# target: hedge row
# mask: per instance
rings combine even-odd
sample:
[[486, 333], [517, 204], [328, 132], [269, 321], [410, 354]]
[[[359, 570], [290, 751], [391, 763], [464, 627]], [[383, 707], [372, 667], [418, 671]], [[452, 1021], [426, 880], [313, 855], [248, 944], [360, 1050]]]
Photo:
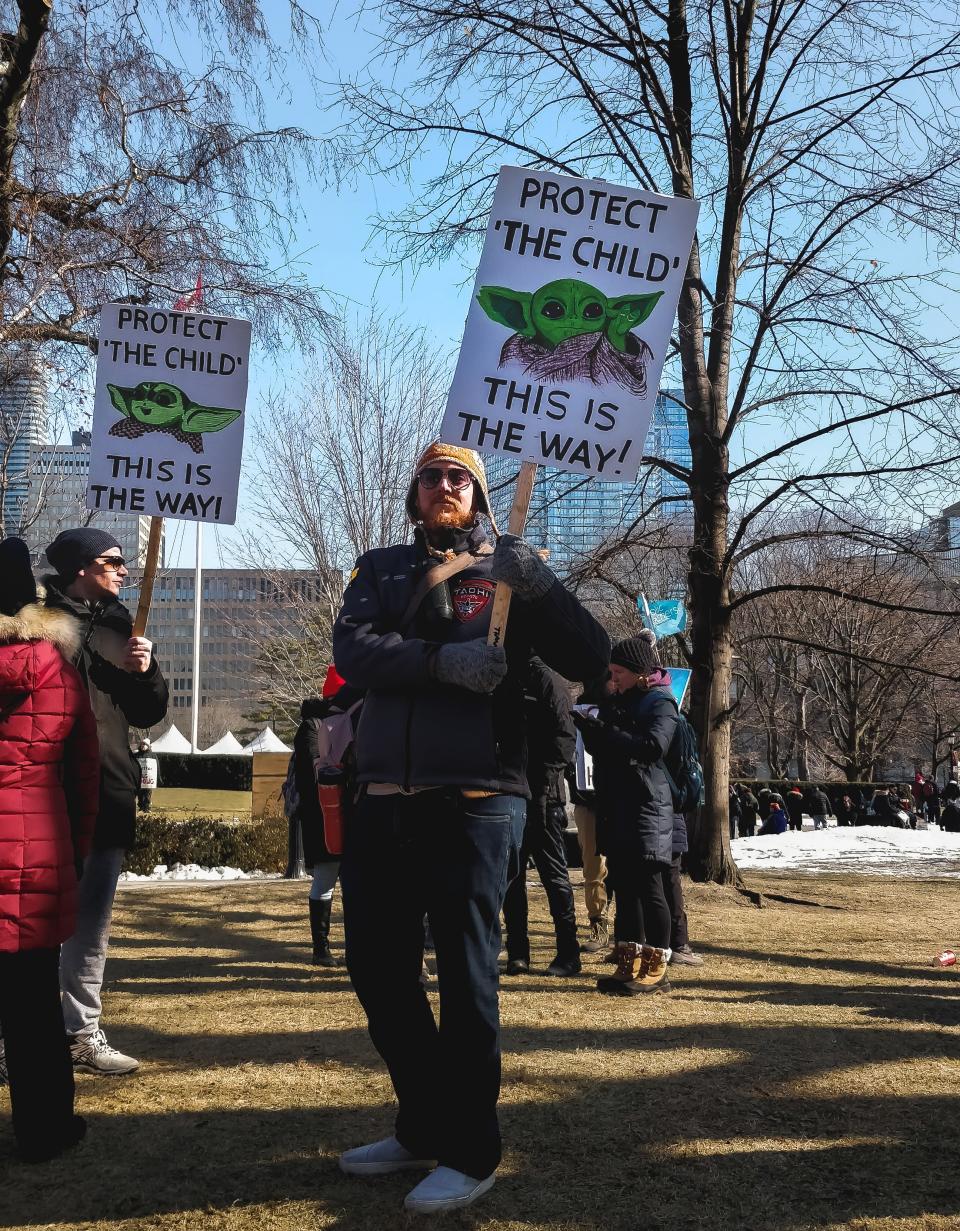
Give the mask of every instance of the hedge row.
[[163, 787], [247, 791], [252, 790], [253, 757], [245, 755], [201, 755], [158, 752], [159, 785]]
[[244, 871], [283, 872], [287, 863], [287, 821], [281, 817], [270, 817], [255, 822], [226, 822], [217, 818], [197, 817], [184, 821], [174, 821], [160, 814], [140, 814], [137, 826], [137, 843], [126, 860], [126, 870], [142, 875], [149, 874], [157, 864], [191, 863], [206, 867], [234, 867]]
[[859, 790], [865, 801], [869, 800], [876, 790], [894, 785], [902, 785], [889, 782], [881, 783], [865, 782], [823, 781], [763, 780], [757, 780], [746, 778], [735, 778], [731, 775], [731, 782], [748, 786], [754, 794], [765, 788], [782, 795], [792, 788], [797, 787], [805, 793], [809, 790], [818, 788], [824, 791], [830, 799], [838, 798], [854, 789]]

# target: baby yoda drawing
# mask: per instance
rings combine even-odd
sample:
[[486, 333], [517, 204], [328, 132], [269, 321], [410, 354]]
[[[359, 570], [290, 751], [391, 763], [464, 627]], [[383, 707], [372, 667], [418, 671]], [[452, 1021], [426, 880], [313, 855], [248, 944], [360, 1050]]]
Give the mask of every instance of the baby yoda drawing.
[[112, 425], [108, 432], [114, 436], [137, 437], [149, 431], [162, 431], [189, 445], [195, 453], [203, 454], [203, 434], [222, 430], [240, 416], [240, 410], [203, 406], [195, 403], [176, 386], [163, 382], [142, 382], [133, 389], [107, 384], [114, 407], [125, 419]]
[[646, 367], [653, 354], [647, 344], [631, 332], [649, 317], [664, 292], [625, 295], [610, 299], [588, 283], [573, 279], [561, 279], [548, 283], [531, 293], [493, 286], [480, 287], [478, 301], [490, 319], [515, 331], [501, 349], [500, 367], [516, 362], [537, 380], [559, 382], [585, 379], [594, 384], [617, 383], [642, 397], [647, 393]]

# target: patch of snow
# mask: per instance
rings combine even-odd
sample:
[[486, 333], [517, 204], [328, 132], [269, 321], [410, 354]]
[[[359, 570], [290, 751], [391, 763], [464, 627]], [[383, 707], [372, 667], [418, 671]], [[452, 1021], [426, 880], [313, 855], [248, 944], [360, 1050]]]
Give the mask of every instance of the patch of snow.
[[169, 867], [165, 865], [156, 864], [150, 874], [138, 874], [130, 872], [122, 872], [120, 881], [140, 882], [153, 881], [228, 881], [254, 879], [268, 879], [267, 875], [259, 870], [247, 872], [237, 868], [220, 866], [210, 868], [197, 865], [177, 863]]
[[735, 860], [740, 869], [860, 874], [889, 874], [941, 878], [960, 878], [960, 834], [943, 832], [939, 829], [915, 830], [876, 826], [859, 826], [787, 832], [781, 835], [735, 839], [730, 843]]

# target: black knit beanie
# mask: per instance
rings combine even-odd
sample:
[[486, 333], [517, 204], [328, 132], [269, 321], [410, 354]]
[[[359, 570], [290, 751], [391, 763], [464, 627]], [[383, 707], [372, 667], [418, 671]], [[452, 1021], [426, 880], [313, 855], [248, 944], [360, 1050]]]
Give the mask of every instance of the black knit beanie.
[[0, 542], [0, 613], [6, 616], [16, 615], [23, 607], [35, 602], [37, 598], [36, 586], [32, 575], [29, 549], [22, 539], [11, 537]]
[[639, 675], [645, 676], [659, 670], [661, 666], [656, 649], [656, 638], [652, 631], [644, 629], [637, 636], [622, 640], [614, 646], [611, 655], [611, 663], [621, 666]]
[[121, 548], [121, 544], [108, 532], [92, 527], [80, 527], [62, 531], [46, 549], [46, 558], [64, 581], [72, 582], [80, 570], [110, 549]]

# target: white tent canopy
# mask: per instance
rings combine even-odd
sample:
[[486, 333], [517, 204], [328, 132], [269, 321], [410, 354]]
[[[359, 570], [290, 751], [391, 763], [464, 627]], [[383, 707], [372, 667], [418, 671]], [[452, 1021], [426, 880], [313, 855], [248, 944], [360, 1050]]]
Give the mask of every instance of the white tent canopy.
[[152, 741], [152, 751], [157, 752], [180, 753], [191, 753], [192, 749], [191, 744], [183, 735], [174, 724], [169, 729], [156, 739]]
[[268, 725], [242, 749], [244, 753], [250, 755], [259, 752], [288, 752], [292, 751], [275, 733]]
[[229, 731], [212, 745], [206, 749], [202, 750], [202, 754], [219, 755], [238, 755], [244, 752], [243, 746], [233, 733]]

